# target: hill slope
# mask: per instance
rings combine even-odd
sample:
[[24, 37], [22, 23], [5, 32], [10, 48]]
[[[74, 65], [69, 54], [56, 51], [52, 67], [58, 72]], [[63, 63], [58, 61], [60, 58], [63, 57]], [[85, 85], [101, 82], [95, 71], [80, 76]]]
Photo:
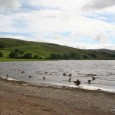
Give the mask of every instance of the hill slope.
[[5, 38], [0, 38], [0, 50], [2, 50], [8, 52], [12, 51], [14, 49], [19, 49], [25, 52], [30, 52], [34, 54], [38, 54], [44, 57], [46, 57], [51, 53], [55, 52], [60, 53], [64, 53], [73, 51], [77, 50], [75, 48], [71, 48], [66, 46], [63, 46], [55, 44], [47, 43], [37, 42], [27, 41], [15, 39]]
[[99, 52], [95, 50], [96, 51], [90, 50], [83, 50], [70, 47], [60, 45], [56, 44], [48, 43], [39, 42], [27, 41], [17, 39], [5, 38], [0, 38], [0, 52], [4, 53], [2, 58], [9, 58], [9, 53], [10, 55], [11, 51], [14, 51], [18, 49], [19, 51], [23, 51], [24, 54], [23, 55], [27, 53], [31, 53], [34, 57], [34, 55], [38, 55], [43, 59], [48, 59], [51, 55], [52, 54], [57, 54], [52, 56], [54, 56], [55, 57], [50, 59], [115, 59], [115, 58], [114, 54], [110, 54], [106, 52], [100, 51]]

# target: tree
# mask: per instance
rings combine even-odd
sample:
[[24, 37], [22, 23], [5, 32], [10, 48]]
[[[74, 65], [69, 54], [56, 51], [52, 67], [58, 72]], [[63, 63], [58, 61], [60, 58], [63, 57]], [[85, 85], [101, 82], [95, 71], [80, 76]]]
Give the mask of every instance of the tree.
[[34, 55], [34, 57], [32, 58], [36, 59], [40, 59], [42, 58], [38, 55]]
[[96, 58], [96, 55], [93, 53], [89, 53], [90, 57], [95, 58]]
[[15, 51], [11, 51], [10, 55], [9, 53], [9, 58], [17, 58], [18, 56], [18, 55]]
[[51, 53], [49, 57], [51, 59], [56, 59], [56, 57], [57, 57], [55, 53]]
[[8, 46], [3, 42], [0, 42], [0, 48], [4, 48]]
[[70, 59], [70, 54], [64, 53], [63, 55], [63, 59]]
[[0, 53], [0, 57], [3, 57], [3, 53], [1, 51]]
[[21, 56], [22, 55], [24, 54], [24, 51], [21, 51], [19, 52]]
[[62, 55], [58, 53], [51, 53], [49, 57], [49, 59], [62, 59]]
[[32, 59], [32, 53], [25, 53], [23, 57], [26, 59]]
[[89, 56], [85, 55], [84, 54], [83, 59], [88, 59], [88, 57]]
[[75, 58], [76, 54], [75, 52], [71, 52], [70, 55], [71, 58]]
[[15, 51], [17, 54], [20, 50], [19, 49], [15, 49]]
[[81, 59], [80, 55], [78, 54], [76, 54], [75, 57], [76, 61], [77, 60]]

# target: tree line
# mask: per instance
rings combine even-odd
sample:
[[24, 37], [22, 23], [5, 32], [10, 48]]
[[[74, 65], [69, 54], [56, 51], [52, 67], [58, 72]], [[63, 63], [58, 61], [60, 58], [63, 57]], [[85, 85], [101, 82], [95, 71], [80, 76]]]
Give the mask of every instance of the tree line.
[[3, 53], [1, 51], [0, 53], [0, 57], [3, 57]]
[[49, 59], [70, 59], [73, 60], [71, 59], [76, 60], [87, 60], [92, 59], [90, 60], [94, 59], [92, 60], [101, 59], [115, 59], [115, 54], [110, 54], [102, 52], [98, 52], [92, 51], [93, 52], [88, 52], [83, 54], [81, 53], [74, 52], [66, 53], [60, 54], [62, 53], [51, 53], [49, 57]]
[[[81, 55], [78, 53], [74, 52], [71, 52], [67, 53], [52, 53], [47, 57], [44, 59], [53, 59], [51, 60], [55, 59], [53, 60], [58, 59], [67, 59], [67, 60], [71, 59], [75, 60], [74, 59], [76, 60], [85, 59], [96, 59], [96, 54], [94, 53], [89, 53], [87, 54]], [[9, 58], [22, 59], [42, 59], [42, 57], [38, 55], [34, 55], [31, 53], [25, 53], [25, 52], [18, 49], [14, 49], [16, 50], [12, 50], [9, 55]]]
[[51, 53], [49, 57], [49, 59], [71, 59], [75, 60], [86, 59], [95, 59], [97, 57], [95, 53], [91, 53], [80, 55], [79, 53], [73, 52], [69, 52], [71, 53], [62, 53], [64, 54], [56, 53]]
[[16, 50], [11, 51], [9, 55], [9, 58], [22, 59], [40, 59], [42, 58], [38, 55], [34, 55], [31, 53], [23, 53], [25, 52], [18, 49], [14, 49]]
[[[86, 59], [84, 60], [92, 59], [115, 59], [115, 54], [109, 54], [102, 52], [97, 52], [99, 53], [95, 52], [80, 53], [76, 52], [62, 53], [57, 53], [53, 52], [55, 53], [50, 53], [49, 56], [44, 58], [45, 59], [49, 59], [56, 60], [60, 59], [65, 60], [82, 60]], [[24, 51], [17, 49], [15, 49], [11, 51], [8, 56], [9, 58], [20, 59], [43, 59], [41, 56], [37, 55], [32, 55], [34, 54], [27, 52], [29, 53], [25, 53]], [[0, 50], [0, 57], [3, 57], [3, 54]], [[103, 56], [100, 58], [99, 57], [99, 56]]]

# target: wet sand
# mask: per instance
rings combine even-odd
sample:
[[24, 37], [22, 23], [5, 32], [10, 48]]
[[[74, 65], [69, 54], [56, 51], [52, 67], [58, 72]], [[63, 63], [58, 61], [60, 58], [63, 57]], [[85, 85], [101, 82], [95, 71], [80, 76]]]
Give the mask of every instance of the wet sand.
[[63, 88], [59, 88], [42, 86], [24, 85], [25, 83], [23, 82], [9, 81], [1, 79], [0, 80], [0, 115], [115, 115], [115, 114], [114, 110], [112, 113], [111, 109], [115, 109], [115, 95], [114, 93], [110, 93], [99, 91], [92, 91], [79, 89]]

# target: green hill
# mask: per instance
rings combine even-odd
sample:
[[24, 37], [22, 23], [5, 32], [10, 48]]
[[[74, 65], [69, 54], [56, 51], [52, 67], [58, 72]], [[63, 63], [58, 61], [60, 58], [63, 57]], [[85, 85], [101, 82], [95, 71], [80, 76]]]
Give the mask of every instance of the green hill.
[[[31, 52], [32, 57], [31, 59], [35, 58], [36, 59], [115, 59], [115, 54], [110, 54], [106, 52], [93, 50], [83, 50], [70, 47], [66, 46], [58, 45], [59, 44], [46, 43], [40, 42], [26, 41], [17, 39], [5, 38], [0, 38], [0, 51], [3, 55], [3, 57], [0, 57], [0, 61], [15, 60], [24, 59], [28, 59], [24, 55], [29, 53], [30, 54]], [[9, 54], [12, 52], [16, 52], [16, 59], [14, 58], [9, 58]], [[37, 58], [37, 56], [39, 57], [41, 58]]]

